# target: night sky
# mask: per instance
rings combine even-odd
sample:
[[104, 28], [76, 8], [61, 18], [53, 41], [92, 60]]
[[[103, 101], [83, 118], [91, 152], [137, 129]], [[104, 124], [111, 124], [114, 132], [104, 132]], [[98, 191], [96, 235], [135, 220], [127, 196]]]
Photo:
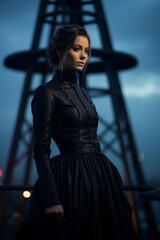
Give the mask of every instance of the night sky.
[[[127, 53], [136, 57], [138, 61], [138, 65], [131, 69], [119, 73], [120, 80], [128, 112], [139, 153], [141, 157], [140, 160], [146, 178], [149, 183], [160, 182], [160, 176], [159, 172], [160, 166], [160, 31], [159, 27], [160, 19], [160, 0], [155, 0], [103, 0], [104, 8], [108, 22], [113, 46], [115, 50]], [[0, 48], [0, 65], [1, 81], [0, 96], [1, 118], [0, 131], [1, 135], [0, 158], [0, 167], [3, 171], [6, 165], [14, 128], [24, 81], [24, 73], [11, 69], [5, 67], [3, 63], [5, 57], [13, 53], [17, 53], [21, 51], [29, 50], [31, 46], [39, 4], [39, 0], [30, 1], [20, 0], [0, 0], [0, 39], [1, 43]], [[93, 46], [99, 45], [94, 38]]]

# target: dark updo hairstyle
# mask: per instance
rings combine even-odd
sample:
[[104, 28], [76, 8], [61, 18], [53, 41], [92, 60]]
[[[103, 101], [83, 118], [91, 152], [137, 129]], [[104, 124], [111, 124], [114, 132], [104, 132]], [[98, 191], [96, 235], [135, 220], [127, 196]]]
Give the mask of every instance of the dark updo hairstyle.
[[[82, 27], [76, 24], [68, 24], [70, 25], [66, 25], [59, 27], [57, 31], [56, 31], [49, 44], [48, 51], [48, 55], [50, 67], [54, 71], [59, 63], [59, 59], [58, 52], [62, 52], [62, 63], [63, 63], [65, 59], [69, 49], [72, 47], [77, 36], [84, 36], [88, 39], [89, 45], [89, 49], [90, 47], [90, 38], [86, 30]], [[89, 53], [89, 59], [90, 57], [90, 51]], [[87, 65], [88, 64], [86, 64], [85, 69]], [[62, 69], [61, 69], [62, 71], [64, 70]]]

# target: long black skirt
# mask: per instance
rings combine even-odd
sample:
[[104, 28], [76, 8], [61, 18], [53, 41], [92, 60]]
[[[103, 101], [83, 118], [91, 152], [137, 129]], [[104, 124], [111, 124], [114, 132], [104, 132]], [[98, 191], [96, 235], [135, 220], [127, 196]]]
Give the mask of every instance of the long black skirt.
[[32, 195], [31, 204], [29, 211], [17, 233], [15, 240], [23, 239], [30, 240], [88, 240], [137, 240], [138, 238], [133, 229], [132, 222], [132, 211], [124, 193], [122, 187], [122, 181], [119, 172], [112, 162], [102, 153], [82, 153], [77, 155], [63, 156], [59, 155], [52, 158], [51, 161], [52, 170], [54, 174], [55, 181], [64, 210], [64, 216], [62, 220], [58, 222], [45, 214], [41, 207], [41, 203], [34, 192], [36, 192], [39, 187], [38, 181], [36, 184]]

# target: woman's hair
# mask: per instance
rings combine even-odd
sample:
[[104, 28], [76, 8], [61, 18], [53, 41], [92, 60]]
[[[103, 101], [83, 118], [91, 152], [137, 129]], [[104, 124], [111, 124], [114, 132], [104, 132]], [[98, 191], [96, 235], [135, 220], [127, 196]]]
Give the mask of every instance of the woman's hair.
[[[50, 66], [52, 69], [52, 70], [56, 69], [56, 68], [59, 63], [59, 57], [58, 52], [62, 52], [62, 63], [63, 63], [65, 59], [69, 49], [72, 47], [77, 36], [83, 36], [87, 38], [89, 43], [89, 49], [90, 47], [90, 38], [86, 30], [78, 25], [74, 24], [68, 24], [70, 25], [66, 25], [59, 27], [57, 31], [56, 31], [49, 44], [48, 50], [47, 52], [49, 60]], [[89, 53], [89, 59], [90, 57], [90, 51]], [[86, 66], [85, 67], [86, 69]]]

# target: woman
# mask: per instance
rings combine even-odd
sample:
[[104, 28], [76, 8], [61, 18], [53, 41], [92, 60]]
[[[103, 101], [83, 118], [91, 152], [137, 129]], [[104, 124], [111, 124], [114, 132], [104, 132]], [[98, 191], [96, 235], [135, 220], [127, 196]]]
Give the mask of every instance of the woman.
[[[58, 29], [51, 41], [48, 51], [50, 60], [55, 70], [53, 79], [36, 89], [32, 102], [33, 126], [34, 148], [33, 148], [35, 163], [39, 178], [35, 185], [32, 197], [30, 210], [17, 234], [16, 239], [39, 239], [47, 240], [51, 239], [60, 240], [103, 240], [107, 239], [112, 240], [129, 240], [137, 238], [132, 226], [131, 215], [131, 209], [123, 193], [121, 178], [116, 167], [111, 162], [101, 151], [97, 136], [98, 116], [94, 104], [86, 91], [78, 85], [77, 72], [84, 72], [90, 57], [90, 39], [85, 29], [77, 25], [66, 25]], [[51, 158], [50, 153], [51, 138], [53, 139], [59, 148], [60, 154]]]

